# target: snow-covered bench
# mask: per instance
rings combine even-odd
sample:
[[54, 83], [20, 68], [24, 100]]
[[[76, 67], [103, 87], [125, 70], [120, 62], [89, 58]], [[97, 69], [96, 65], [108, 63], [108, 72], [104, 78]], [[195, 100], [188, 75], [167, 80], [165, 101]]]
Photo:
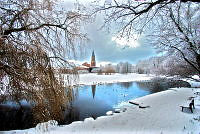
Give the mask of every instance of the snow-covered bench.
[[196, 92], [193, 94], [200, 95], [200, 92]]
[[182, 109], [182, 113], [183, 111], [184, 108], [190, 109], [193, 114], [193, 107], [195, 110], [194, 103], [194, 99], [190, 100], [192, 101], [188, 101], [184, 104], [180, 106]]

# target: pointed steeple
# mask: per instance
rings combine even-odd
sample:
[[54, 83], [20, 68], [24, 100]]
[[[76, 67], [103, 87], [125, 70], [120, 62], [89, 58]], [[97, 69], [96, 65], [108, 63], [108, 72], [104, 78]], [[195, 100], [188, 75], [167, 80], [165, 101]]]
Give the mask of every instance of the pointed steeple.
[[91, 67], [95, 67], [96, 65], [95, 54], [93, 49], [91, 60]]
[[93, 49], [92, 56], [93, 57], [94, 56], [95, 58], [95, 54]]

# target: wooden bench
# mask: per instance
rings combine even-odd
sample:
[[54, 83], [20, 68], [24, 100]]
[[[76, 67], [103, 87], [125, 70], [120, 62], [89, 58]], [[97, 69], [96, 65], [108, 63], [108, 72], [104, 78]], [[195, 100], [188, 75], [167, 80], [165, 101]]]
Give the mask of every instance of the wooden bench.
[[190, 109], [193, 114], [193, 107], [195, 110], [194, 103], [194, 99], [192, 99], [192, 101], [183, 105], [179, 106], [182, 108], [182, 113], [184, 108]]

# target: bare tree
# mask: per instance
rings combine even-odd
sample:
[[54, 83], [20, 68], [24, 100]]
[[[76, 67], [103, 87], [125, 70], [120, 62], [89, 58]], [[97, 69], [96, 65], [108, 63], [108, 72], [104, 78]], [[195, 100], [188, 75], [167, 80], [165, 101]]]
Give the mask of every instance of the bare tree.
[[120, 38], [121, 37], [127, 36], [129, 37], [133, 36], [133, 35], [137, 30], [139, 33], [143, 32], [143, 28], [145, 28], [152, 19], [156, 17], [158, 12], [164, 10], [162, 9], [168, 5], [172, 5], [175, 4], [179, 2], [183, 2], [185, 3], [191, 1], [189, 2], [199, 3], [199, 1], [197, 0], [154, 0], [156, 1], [148, 0], [140, 0], [142, 1], [132, 0], [133, 1], [127, 0], [122, 1], [114, 0], [113, 2], [109, 0], [107, 0], [102, 4], [101, 0], [97, 1], [95, 1], [96, 3], [96, 7], [95, 5], [94, 13], [100, 13], [104, 12], [105, 14], [105, 25], [108, 25], [113, 22], [116, 23], [120, 24], [118, 33]]
[[0, 22], [0, 80], [3, 85], [0, 90], [6, 96], [8, 93], [16, 102], [23, 98], [34, 104], [34, 116], [36, 122], [46, 121], [50, 119], [54, 119], [58, 120], [62, 118], [62, 114], [63, 110], [72, 99], [72, 89], [70, 88], [66, 89], [62, 81], [59, 76], [60, 72], [54, 70], [60, 66], [71, 68], [70, 64], [66, 60], [66, 56], [76, 55], [75, 51], [80, 48], [82, 40], [86, 39], [85, 34], [82, 34], [80, 24], [88, 18], [87, 16], [75, 11], [67, 11], [63, 9], [53, 0], [0, 0], [0, 15], [1, 13]]
[[105, 66], [103, 70], [103, 73], [105, 73], [105, 75], [110, 75], [115, 73], [115, 70], [113, 65], [112, 64], [109, 64], [105, 65]]
[[177, 75], [175, 76], [180, 76], [187, 77], [191, 75], [195, 75], [197, 73], [195, 69], [193, 68], [182, 59], [177, 59], [177, 57], [173, 55], [171, 56], [169, 57], [171, 58], [166, 58], [161, 64], [158, 69], [160, 75], [161, 74], [172, 76]]
[[[189, 3], [185, 4], [181, 3], [177, 3], [176, 5], [171, 6], [167, 6], [163, 12], [161, 12], [159, 18], [157, 22], [158, 26], [154, 31], [153, 38], [153, 43], [159, 50], [163, 51], [167, 51], [169, 55], [176, 55], [175, 57], [181, 62], [182, 68], [188, 68], [187, 65], [191, 66], [196, 74], [200, 75], [200, 42], [199, 38], [200, 36], [200, 32], [199, 28], [200, 24], [199, 19], [200, 21], [200, 6], [199, 4], [195, 4]], [[181, 66], [178, 67], [181, 68]]]
[[[96, 6], [95, 13], [104, 12], [105, 14], [105, 25], [113, 24], [113, 22], [118, 24], [119, 30], [117, 33], [119, 38], [124, 38], [128, 40], [130, 38], [134, 38], [134, 34], [142, 34], [140, 33], [149, 34], [154, 36], [149, 38], [154, 40], [153, 45], [160, 50], [163, 51], [170, 52], [167, 54], [175, 54], [182, 59], [193, 68], [194, 68], [200, 76], [200, 50], [199, 46], [200, 42], [198, 37], [200, 33], [199, 27], [200, 27], [199, 19], [200, 19], [199, 13], [200, 9], [200, 4], [198, 0], [171, 0], [139, 1], [123, 1], [121, 2], [114, 0], [114, 2], [106, 3], [101, 6]], [[149, 33], [144, 33], [144, 31], [148, 32]]]
[[173, 75], [179, 76], [186, 77], [197, 74], [197, 71], [193, 68], [186, 62], [185, 63], [184, 59], [179, 58], [178, 59], [176, 55], [167, 55], [169, 56], [164, 56], [152, 57], [148, 59], [144, 60], [141, 61], [136, 64], [135, 69], [137, 73], [142, 73], [153, 74], [160, 75], [160, 74], [168, 76], [175, 76]]

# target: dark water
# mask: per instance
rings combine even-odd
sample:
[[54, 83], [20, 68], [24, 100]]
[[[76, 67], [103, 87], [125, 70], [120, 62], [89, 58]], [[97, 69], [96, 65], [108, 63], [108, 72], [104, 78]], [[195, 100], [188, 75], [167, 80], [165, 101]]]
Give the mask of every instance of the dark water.
[[[72, 102], [71, 109], [67, 110], [64, 120], [59, 124], [69, 124], [74, 121], [84, 120], [85, 118], [92, 117], [95, 119], [100, 116], [106, 115], [106, 112], [118, 108], [125, 106], [123, 105], [128, 105], [129, 100], [144, 96], [149, 94], [158, 92], [166, 90], [170, 87], [176, 87], [185, 86], [183, 87], [190, 86], [184, 82], [180, 81], [172, 82], [168, 82], [156, 80], [157, 81], [139, 82], [129, 82], [109, 84], [101, 85], [83, 86], [75, 89], [75, 100]], [[0, 130], [23, 129], [33, 127], [32, 121], [33, 119], [31, 112], [31, 108], [24, 104], [22, 109], [14, 105], [10, 101], [6, 104], [0, 104]]]
[[33, 118], [31, 105], [28, 104], [26, 100], [21, 100], [20, 103], [20, 105], [12, 101], [8, 101], [5, 103], [6, 102], [2, 103], [4, 104], [0, 103], [0, 131], [8, 130], [19, 129], [24, 129], [29, 128], [33, 126]]

